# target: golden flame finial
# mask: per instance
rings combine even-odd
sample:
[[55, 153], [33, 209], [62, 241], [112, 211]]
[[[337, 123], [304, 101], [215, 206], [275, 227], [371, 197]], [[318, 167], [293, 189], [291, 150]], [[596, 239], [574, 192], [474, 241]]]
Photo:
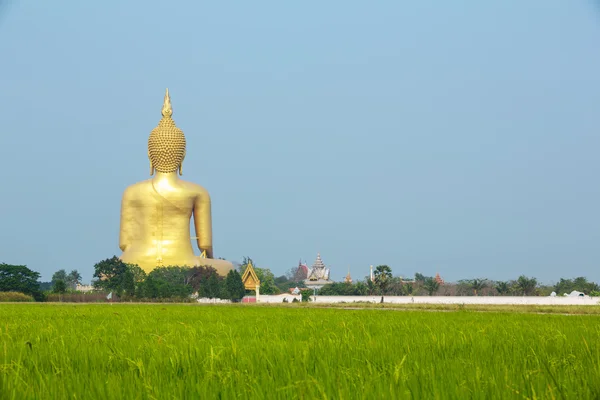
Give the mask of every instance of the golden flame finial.
[[163, 117], [168, 117], [172, 116], [173, 111], [172, 109], [169, 92], [168, 88], [167, 87], [166, 91], [163, 104], [162, 113]]

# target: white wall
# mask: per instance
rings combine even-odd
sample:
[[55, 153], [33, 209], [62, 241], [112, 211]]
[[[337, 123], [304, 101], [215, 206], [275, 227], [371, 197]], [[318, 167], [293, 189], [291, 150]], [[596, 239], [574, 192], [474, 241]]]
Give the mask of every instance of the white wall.
[[[389, 296], [384, 296], [384, 303], [403, 304], [476, 304], [517, 305], [600, 305], [600, 298], [596, 297], [566, 297], [562, 296], [552, 297], [522, 296], [520, 297], [496, 296]], [[322, 296], [316, 295], [316, 303], [341, 303], [364, 302], [379, 303], [381, 300], [381, 296]], [[301, 296], [287, 295], [260, 295], [260, 303], [282, 303], [285, 297], [290, 303], [295, 298], [301, 300]], [[310, 298], [314, 300], [314, 296]]]

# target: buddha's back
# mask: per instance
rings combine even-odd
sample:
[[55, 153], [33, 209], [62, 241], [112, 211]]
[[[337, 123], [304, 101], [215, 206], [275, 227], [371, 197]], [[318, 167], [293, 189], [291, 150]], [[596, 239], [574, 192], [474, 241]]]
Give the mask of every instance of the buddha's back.
[[[179, 179], [182, 163], [185, 156], [185, 138], [182, 131], [176, 127], [171, 117], [172, 113], [169, 96], [167, 91], [163, 108], [163, 117], [151, 134], [148, 143], [148, 152], [153, 178], [130, 186], [124, 192], [121, 209], [120, 247], [123, 252], [121, 258], [124, 262], [138, 265], [147, 272], [161, 266], [182, 266], [207, 265], [212, 266], [221, 274], [227, 273], [232, 267], [231, 263], [213, 259], [211, 210], [210, 198], [207, 191], [199, 185]], [[190, 220], [193, 216], [198, 247], [205, 257], [201, 259], [194, 255], [190, 234]]]
[[132, 229], [126, 242], [128, 243], [121, 258], [126, 262], [143, 260], [144, 264], [155, 264], [158, 260], [161, 265], [183, 265], [192, 263], [194, 255], [190, 237], [190, 221], [193, 211], [195, 201], [198, 195], [195, 185], [182, 181], [173, 185], [163, 176], [135, 184], [126, 189], [123, 199], [123, 218], [128, 219]]

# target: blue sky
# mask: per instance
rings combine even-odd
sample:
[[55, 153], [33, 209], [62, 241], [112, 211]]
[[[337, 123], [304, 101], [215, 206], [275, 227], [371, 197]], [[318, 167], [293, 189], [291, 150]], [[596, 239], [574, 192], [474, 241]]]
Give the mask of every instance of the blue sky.
[[545, 282], [582, 275], [600, 282], [600, 51], [600, 6], [591, 0], [471, 1], [303, 1], [216, 2], [133, 0], [38, 2], [13, 1], [0, 10], [0, 85], [2, 185], [0, 204], [0, 262], [26, 264], [48, 280], [57, 269], [78, 269], [89, 281], [96, 261], [118, 254], [120, 194], [129, 185], [148, 178], [147, 137], [158, 122], [165, 88], [171, 91], [175, 122], [185, 131], [188, 147], [183, 178], [204, 185], [212, 195], [215, 255], [236, 261], [247, 255], [280, 275], [303, 259], [311, 265], [319, 251], [337, 280], [349, 270], [356, 279], [368, 274], [369, 265], [388, 264], [398, 276], [439, 273], [447, 280], [475, 277], [510, 280], [523, 273]]

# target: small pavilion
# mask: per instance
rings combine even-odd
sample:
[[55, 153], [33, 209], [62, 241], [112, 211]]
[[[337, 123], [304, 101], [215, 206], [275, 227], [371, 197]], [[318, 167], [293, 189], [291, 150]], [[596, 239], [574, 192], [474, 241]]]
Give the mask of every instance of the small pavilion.
[[249, 261], [245, 270], [242, 276], [242, 281], [246, 290], [254, 290], [256, 294], [256, 302], [259, 302], [259, 298], [260, 294], [259, 290], [260, 288], [260, 281], [252, 265], [251, 261]]

